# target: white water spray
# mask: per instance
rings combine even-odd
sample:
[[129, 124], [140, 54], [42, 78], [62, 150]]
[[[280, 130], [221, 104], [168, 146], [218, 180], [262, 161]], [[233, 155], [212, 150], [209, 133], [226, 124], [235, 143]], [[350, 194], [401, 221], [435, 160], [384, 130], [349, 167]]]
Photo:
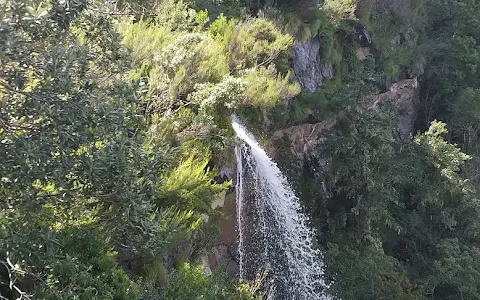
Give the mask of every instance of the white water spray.
[[314, 249], [312, 243], [314, 236], [313, 230], [309, 228], [307, 216], [301, 212], [299, 200], [277, 166], [260, 146], [251, 133], [241, 123], [234, 116], [232, 125], [238, 137], [246, 143], [236, 147], [235, 151], [237, 162], [237, 185], [236, 189], [237, 217], [237, 223], [239, 235], [239, 252], [240, 276], [245, 279], [253, 279], [258, 271], [266, 271], [268, 275], [267, 288], [273, 291], [272, 299], [280, 300], [327, 300], [332, 298], [325, 293], [328, 287], [323, 280], [323, 266], [322, 257], [318, 250]]

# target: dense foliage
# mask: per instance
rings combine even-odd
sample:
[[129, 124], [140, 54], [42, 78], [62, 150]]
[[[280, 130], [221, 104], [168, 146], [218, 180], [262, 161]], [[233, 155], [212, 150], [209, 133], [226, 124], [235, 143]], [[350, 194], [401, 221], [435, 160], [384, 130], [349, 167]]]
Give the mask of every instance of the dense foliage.
[[[334, 116], [337, 120], [337, 124], [314, 153], [320, 158], [321, 165], [314, 157], [306, 157], [303, 163], [282, 151], [282, 161], [293, 162], [284, 167], [293, 180], [318, 232], [319, 243], [324, 249], [327, 271], [333, 281], [333, 293], [344, 299], [476, 299], [480, 297], [479, 262], [480, 241], [478, 231], [480, 216], [478, 186], [478, 130], [476, 90], [477, 40], [473, 24], [480, 18], [471, 8], [478, 4], [466, 1], [367, 1], [358, 1], [355, 15], [371, 34], [370, 58], [354, 62], [344, 50], [340, 63], [347, 66], [337, 69], [336, 77], [314, 94], [301, 98], [299, 104], [311, 108], [319, 121]], [[412, 140], [399, 137], [396, 131], [396, 109], [388, 104], [373, 110], [370, 94], [389, 88], [390, 82], [418, 76], [421, 85], [417, 122]], [[343, 34], [337, 30], [335, 36]]]
[[[244, 105], [243, 94], [259, 99], [258, 107], [267, 108], [281, 99], [277, 93], [288, 96], [297, 89], [267, 64], [261, 69], [246, 71], [291, 44], [291, 38], [280, 34], [267, 20], [256, 20], [240, 26], [233, 21], [220, 20], [211, 27], [212, 33], [196, 23], [202, 16], [183, 7], [172, 3], [170, 9], [181, 16], [181, 21], [160, 14], [157, 23], [139, 22], [129, 25], [127, 18], [121, 23], [104, 14], [97, 14], [94, 4], [52, 1], [32, 3], [13, 1], [1, 5], [1, 129], [1, 212], [0, 216], [1, 296], [10, 298], [35, 296], [44, 299], [137, 299], [145, 282], [153, 282], [155, 287], [163, 290], [168, 284], [167, 266], [162, 265], [162, 257], [173, 253], [179, 264], [185, 259], [194, 261], [210, 247], [215, 237], [204, 235], [219, 217], [211, 208], [211, 203], [230, 187], [229, 181], [218, 185], [213, 179], [217, 172], [207, 166], [212, 157], [211, 149], [221, 154], [229, 135], [219, 111]], [[151, 34], [169, 33], [163, 48], [158, 44], [155, 52], [141, 53], [135, 48], [130, 51], [121, 43], [137, 38], [135, 29], [149, 27]], [[218, 56], [228, 44], [220, 32], [229, 32], [229, 40], [254, 29], [258, 25], [266, 35], [265, 40], [249, 39], [247, 49], [239, 48], [236, 58], [220, 60]], [[209, 293], [235, 296], [248, 299], [248, 292], [240, 292], [233, 284]], [[189, 275], [172, 277], [176, 285], [201, 284], [189, 281], [199, 270]], [[117, 251], [134, 263], [125, 269], [119, 266], [115, 259]], [[251, 71], [264, 77], [264, 84], [248, 84]], [[182, 296], [173, 288], [164, 296], [175, 300]], [[191, 247], [180, 247], [185, 240], [195, 245]], [[129, 30], [122, 36], [117, 28]], [[274, 90], [281, 82], [284, 87]], [[194, 28], [199, 32], [186, 33]], [[244, 42], [242, 38], [231, 44]], [[213, 49], [206, 46], [217, 43]]]
[[[327, 280], [332, 282], [331, 294], [342, 299], [480, 299], [480, 176], [480, 99], [479, 46], [480, 4], [474, 0], [338, 0], [310, 1], [124, 0], [120, 1], [9, 0], [0, 2], [0, 299], [261, 299], [260, 282], [242, 282], [228, 277], [222, 268], [207, 276], [198, 260], [215, 246], [221, 213], [211, 205], [231, 187], [231, 182], [216, 182], [217, 166], [232, 163], [234, 139], [229, 116], [236, 114], [278, 154], [317, 230], [318, 245], [324, 252]], [[331, 64], [335, 76], [314, 93], [303, 92], [292, 74], [291, 50], [295, 41], [305, 41], [316, 35], [321, 40], [320, 62]], [[372, 109], [371, 95], [390, 89], [390, 83], [417, 76], [420, 84], [418, 115], [411, 139], [396, 134], [396, 109], [387, 102]], [[313, 156], [302, 159], [289, 154], [289, 145], [269, 143], [272, 131], [296, 124], [320, 121], [336, 117], [337, 125], [323, 137]], [[358, 58], [358, 50], [367, 48], [366, 58]]]

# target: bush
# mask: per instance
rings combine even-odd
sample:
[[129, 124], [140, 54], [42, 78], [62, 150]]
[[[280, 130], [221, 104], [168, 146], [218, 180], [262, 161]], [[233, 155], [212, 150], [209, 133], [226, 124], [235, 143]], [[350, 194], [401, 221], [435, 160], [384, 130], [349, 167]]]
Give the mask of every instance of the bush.
[[289, 74], [284, 77], [275, 73], [277, 72], [272, 66], [268, 68], [260, 68], [246, 75], [245, 79], [246, 83], [245, 94], [245, 104], [257, 107], [265, 111], [274, 107], [281, 101], [288, 100], [300, 93], [300, 86], [296, 83], [289, 83]]
[[286, 52], [293, 43], [293, 39], [290, 35], [282, 34], [280, 30], [269, 20], [261, 18], [257, 18], [235, 24], [231, 24], [233, 27], [231, 31], [225, 30], [226, 34], [221, 38], [227, 47], [229, 55], [229, 61], [230, 71], [237, 72], [247, 69], [269, 64], [273, 62], [276, 57], [282, 52]]
[[173, 273], [169, 287], [162, 293], [164, 299], [173, 300], [211, 299], [222, 300], [251, 300], [255, 299], [254, 295], [245, 287], [229, 279], [224, 269], [220, 268], [212, 275], [206, 275], [203, 265], [194, 265], [186, 264], [181, 268]]
[[[13, 278], [3, 278], [6, 283], [10, 280], [27, 294], [31, 293], [40, 299], [125, 299], [137, 299], [139, 295], [138, 285], [134, 284], [117, 264], [115, 254], [108, 245], [106, 239], [94, 229], [88, 227], [66, 228], [55, 232], [47, 229], [40, 231], [16, 223], [15, 233], [2, 236], [3, 245], [0, 249], [2, 256], [1, 261], [8, 259], [16, 266], [10, 269]], [[29, 234], [29, 241], [24, 241], [20, 248], [13, 249], [9, 247], [17, 244], [17, 239], [24, 234]]]
[[229, 182], [221, 184], [212, 184], [215, 173], [211, 170], [207, 168], [209, 157], [197, 158], [192, 154], [190, 157], [180, 163], [181, 164], [163, 177], [162, 183], [159, 187], [159, 194], [158, 199], [159, 205], [163, 206], [171, 204], [184, 210], [190, 210], [199, 213], [209, 213], [211, 210], [211, 204], [218, 198], [220, 193], [226, 190], [230, 184]]

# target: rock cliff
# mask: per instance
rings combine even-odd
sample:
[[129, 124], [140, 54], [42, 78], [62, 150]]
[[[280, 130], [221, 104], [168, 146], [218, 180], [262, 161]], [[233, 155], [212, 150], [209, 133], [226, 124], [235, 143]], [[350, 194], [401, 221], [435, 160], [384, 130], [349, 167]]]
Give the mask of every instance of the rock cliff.
[[301, 87], [311, 93], [315, 92], [323, 83], [325, 78], [333, 78], [333, 68], [331, 64], [327, 63], [321, 63], [319, 58], [321, 46], [321, 43], [318, 36], [314, 36], [303, 42], [297, 41], [293, 47], [293, 66], [295, 78], [299, 83]]
[[414, 125], [417, 115], [419, 100], [419, 86], [416, 76], [415, 78], [402, 80], [396, 83], [393, 83], [388, 91], [373, 97], [374, 102], [372, 108], [376, 109], [376, 108], [380, 102], [391, 101], [398, 107], [398, 121], [397, 129], [400, 135], [404, 138], [409, 138], [413, 133]]
[[[373, 102], [371, 109], [377, 110], [379, 102], [392, 101], [398, 109], [398, 117], [397, 128], [398, 132], [402, 138], [409, 138], [413, 133], [414, 125], [417, 115], [419, 99], [419, 87], [417, 78], [407, 79], [392, 84], [389, 91], [371, 97]], [[314, 148], [337, 123], [342, 118], [343, 114], [341, 113], [334, 117], [314, 124], [304, 124], [292, 126], [275, 132], [272, 137], [275, 139], [282, 139], [287, 136], [291, 142], [291, 151], [296, 157], [301, 158], [305, 155], [310, 155]]]

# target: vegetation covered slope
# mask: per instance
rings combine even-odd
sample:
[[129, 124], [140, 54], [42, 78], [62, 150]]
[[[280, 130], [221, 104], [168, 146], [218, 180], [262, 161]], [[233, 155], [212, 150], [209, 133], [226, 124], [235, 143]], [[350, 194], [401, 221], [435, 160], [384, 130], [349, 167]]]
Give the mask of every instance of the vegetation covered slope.
[[[258, 135], [268, 138], [273, 130], [312, 120], [319, 121], [342, 112], [343, 120], [317, 149], [329, 166], [321, 172], [306, 172], [295, 158], [284, 160], [295, 167], [288, 170], [318, 233], [319, 246], [325, 253], [327, 279], [332, 282], [331, 294], [343, 299], [480, 299], [480, 215], [478, 197], [480, 100], [478, 62], [480, 4], [473, 0], [387, 0], [265, 1], [259, 0], [229, 1], [104, 1], [17, 0], [0, 2], [0, 299], [252, 299], [262, 297], [257, 282], [249, 283], [228, 279], [221, 268], [212, 276], [205, 275], [198, 258], [214, 246], [217, 233], [216, 222], [223, 216], [211, 206], [232, 184], [215, 181], [216, 165], [232, 161], [233, 132], [230, 127], [230, 114], [239, 114]], [[381, 113], [370, 109], [369, 96], [387, 89], [390, 82], [416, 76], [420, 79], [420, 104], [415, 136], [409, 141], [395, 135], [395, 110], [385, 105]], [[295, 40], [303, 41], [317, 34], [321, 42], [320, 61], [333, 64], [334, 77], [313, 95], [302, 91], [292, 78], [291, 48]], [[356, 58], [359, 28], [369, 31], [371, 55], [361, 61]]]
[[[14, 1], [1, 6], [1, 157], [1, 206], [0, 225], [2, 266], [1, 295], [10, 299], [32, 295], [39, 299], [136, 299], [146, 286], [159, 292], [150, 298], [191, 299], [184, 285], [192, 285], [191, 292], [204, 293], [205, 298], [244, 299], [252, 297], [247, 287], [236, 286], [222, 277], [207, 277], [195, 266], [182, 268], [183, 260], [194, 261], [212, 245], [216, 219], [220, 217], [210, 206], [231, 184], [214, 182], [216, 171], [208, 166], [211, 160], [228, 152], [231, 137], [228, 115], [241, 107], [252, 106], [262, 112], [284, 98], [295, 96], [299, 88], [276, 71], [269, 58], [288, 48], [293, 38], [282, 34], [266, 18], [242, 22], [222, 18], [206, 27], [206, 13], [197, 13], [180, 4], [170, 3], [155, 19], [133, 22], [126, 19], [114, 19], [107, 13], [96, 13], [104, 7], [86, 3], [50, 1], [33, 3]], [[162, 257], [173, 254], [178, 272], [171, 272], [171, 281]], [[114, 250], [124, 257], [122, 270], [117, 263]]]

